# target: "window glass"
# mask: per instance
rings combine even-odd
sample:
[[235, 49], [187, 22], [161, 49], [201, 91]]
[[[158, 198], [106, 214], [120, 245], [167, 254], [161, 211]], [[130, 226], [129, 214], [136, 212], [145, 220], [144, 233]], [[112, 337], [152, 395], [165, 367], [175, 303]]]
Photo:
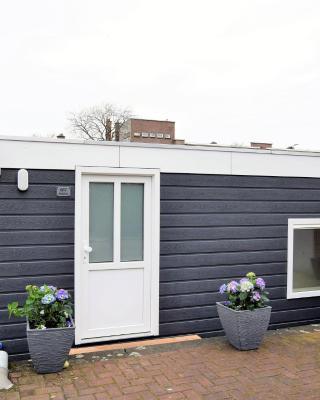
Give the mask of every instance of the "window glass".
[[293, 292], [320, 290], [320, 229], [316, 228], [311, 229], [294, 229], [293, 256]]
[[92, 248], [92, 251], [89, 255], [89, 263], [109, 262], [113, 261], [113, 241], [114, 199], [114, 190], [113, 183], [103, 183], [89, 182], [89, 244]]
[[138, 261], [143, 260], [143, 247], [144, 239], [143, 235], [144, 225], [144, 184], [128, 183], [122, 183], [121, 186], [121, 261]]

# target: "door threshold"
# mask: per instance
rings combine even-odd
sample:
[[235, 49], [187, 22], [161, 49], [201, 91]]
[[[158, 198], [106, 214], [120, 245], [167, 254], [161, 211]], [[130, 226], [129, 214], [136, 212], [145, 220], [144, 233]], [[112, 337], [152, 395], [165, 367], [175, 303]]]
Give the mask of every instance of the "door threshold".
[[199, 340], [202, 338], [197, 335], [187, 335], [183, 336], [170, 337], [151, 339], [141, 340], [126, 342], [117, 343], [102, 345], [94, 345], [83, 347], [71, 348], [69, 355], [85, 354], [98, 352], [105, 351], [119, 350], [123, 349], [139, 347], [144, 347], [157, 345], [178, 343], [183, 342]]

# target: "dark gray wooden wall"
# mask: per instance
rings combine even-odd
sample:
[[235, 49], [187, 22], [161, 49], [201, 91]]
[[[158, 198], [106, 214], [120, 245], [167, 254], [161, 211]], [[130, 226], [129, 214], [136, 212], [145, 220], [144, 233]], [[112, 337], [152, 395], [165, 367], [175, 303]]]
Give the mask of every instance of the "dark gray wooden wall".
[[[25, 192], [19, 192], [16, 183], [17, 170], [2, 169], [0, 180], [0, 339], [4, 344], [6, 350], [17, 358], [25, 356], [28, 350], [25, 334], [25, 324], [23, 320], [14, 318], [9, 319], [6, 309], [7, 303], [16, 300], [22, 301], [25, 297], [23, 293], [26, 285], [30, 283], [39, 284], [47, 283], [73, 290], [73, 274], [74, 213], [74, 171], [61, 171], [29, 170], [29, 189]], [[56, 187], [60, 185], [67, 185], [72, 187], [72, 198], [60, 198], [56, 196]]]
[[[227, 280], [240, 277], [248, 271], [254, 271], [265, 278], [269, 287], [273, 306], [272, 328], [320, 321], [320, 298], [286, 300], [286, 273], [287, 223], [288, 217], [320, 217], [320, 179], [226, 176], [178, 174], [161, 174], [161, 245], [160, 268], [160, 335], [195, 333], [214, 335], [222, 333], [214, 303], [221, 298], [217, 293], [219, 286]], [[47, 283], [73, 290], [74, 198], [74, 171], [29, 171], [30, 186], [27, 192], [18, 192], [16, 185], [16, 170], [3, 170], [0, 179], [0, 338], [9, 353], [16, 358], [25, 357], [27, 350], [24, 320], [8, 319], [6, 308], [7, 303], [14, 300], [23, 300], [25, 285], [31, 283], [40, 284]], [[72, 198], [57, 198], [55, 188], [60, 185], [72, 186]]]
[[223, 298], [217, 292], [220, 285], [228, 280], [241, 277], [247, 272], [253, 271], [265, 279], [269, 289], [272, 308], [271, 326], [274, 328], [320, 321], [320, 297], [286, 300], [287, 221], [291, 217], [320, 217], [320, 179], [302, 178], [170, 174], [161, 174], [161, 237], [160, 330], [161, 335], [181, 334], [194, 332], [206, 335], [215, 335], [221, 333], [221, 326], [217, 317], [215, 302]]

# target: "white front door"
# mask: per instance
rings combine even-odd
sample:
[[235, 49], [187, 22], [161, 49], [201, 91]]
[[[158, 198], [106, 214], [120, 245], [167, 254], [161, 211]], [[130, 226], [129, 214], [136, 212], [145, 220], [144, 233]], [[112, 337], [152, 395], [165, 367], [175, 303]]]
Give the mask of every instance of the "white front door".
[[76, 344], [81, 343], [158, 334], [158, 309], [156, 309], [158, 292], [157, 287], [159, 283], [157, 263], [153, 253], [155, 240], [159, 240], [154, 230], [154, 212], [158, 212], [154, 206], [154, 176], [137, 173], [126, 174], [124, 170], [109, 169], [105, 174], [102, 169], [95, 173], [93, 169], [87, 168], [81, 171], [81, 193], [77, 190], [81, 197], [81, 203], [77, 206], [82, 210], [76, 236], [79, 240], [75, 247], [78, 252], [75, 284], [76, 306]]

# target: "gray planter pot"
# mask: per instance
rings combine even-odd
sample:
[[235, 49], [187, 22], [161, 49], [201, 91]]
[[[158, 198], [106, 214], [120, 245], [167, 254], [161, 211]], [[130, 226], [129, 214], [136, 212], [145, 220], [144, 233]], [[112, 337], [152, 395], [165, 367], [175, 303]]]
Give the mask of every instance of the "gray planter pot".
[[43, 330], [31, 329], [28, 320], [27, 322], [27, 337], [30, 353], [35, 370], [39, 373], [52, 373], [61, 371], [68, 356], [69, 352], [74, 340], [74, 334], [75, 328], [72, 320], [73, 327], [57, 328], [50, 328]]
[[240, 350], [248, 350], [257, 349], [261, 343], [264, 333], [267, 331], [271, 314], [271, 307], [267, 306], [263, 308], [256, 309], [253, 311], [248, 310], [238, 311], [231, 309], [219, 302], [217, 302], [217, 309], [220, 320], [228, 340], [235, 347]]

